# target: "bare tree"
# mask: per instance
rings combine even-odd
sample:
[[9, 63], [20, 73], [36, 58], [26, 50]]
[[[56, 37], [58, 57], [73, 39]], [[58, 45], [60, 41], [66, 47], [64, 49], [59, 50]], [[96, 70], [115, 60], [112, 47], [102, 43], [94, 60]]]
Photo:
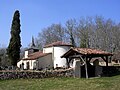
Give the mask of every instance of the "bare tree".
[[75, 37], [76, 28], [76, 24], [77, 24], [75, 19], [71, 19], [67, 21], [66, 24], [65, 30], [70, 40], [70, 43], [74, 46], [76, 46], [75, 39], [76, 35]]
[[10, 65], [10, 60], [9, 60], [7, 55], [6, 52], [6, 48], [5, 47], [1, 47], [0, 50], [0, 66], [5, 66]]
[[76, 35], [77, 33], [77, 38], [79, 38], [79, 42], [78, 42], [80, 47], [85, 48], [89, 48], [91, 46], [92, 42], [91, 40], [92, 40], [93, 33], [94, 25], [91, 17], [87, 17], [86, 19], [82, 18], [79, 20], [77, 28], [77, 32]]
[[42, 47], [47, 44], [49, 44], [56, 41], [65, 41], [65, 37], [66, 39], [65, 34], [64, 28], [60, 25], [62, 24], [52, 24], [52, 25], [48, 27], [43, 29], [38, 35], [37, 39], [36, 40], [36, 44]]
[[119, 38], [120, 32], [120, 24], [118, 24], [114, 23], [111, 19], [106, 19], [101, 16], [98, 16], [94, 17], [90, 17], [82, 18], [79, 20], [74, 19], [70, 19], [65, 23], [65, 27], [64, 27], [60, 24], [52, 24], [52, 25], [48, 27], [43, 29], [39, 34], [36, 41], [37, 45], [40, 45], [38, 46], [42, 47], [46, 44], [48, 44], [56, 41], [60, 41], [69, 42], [73, 45], [78, 47], [89, 48], [96, 48], [111, 52], [114, 52], [119, 50], [120, 48], [120, 36]]

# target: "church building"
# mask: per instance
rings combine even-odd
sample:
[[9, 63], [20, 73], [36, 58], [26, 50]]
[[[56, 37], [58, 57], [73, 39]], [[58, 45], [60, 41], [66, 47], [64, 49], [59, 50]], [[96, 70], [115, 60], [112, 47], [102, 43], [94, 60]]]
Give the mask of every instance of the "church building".
[[60, 41], [54, 42], [43, 47], [43, 51], [39, 51], [39, 49], [35, 47], [34, 40], [32, 37], [32, 44], [30, 48], [26, 50], [25, 51], [24, 57], [17, 63], [17, 67], [23, 69], [33, 69], [31, 70], [36, 69], [40, 70], [44, 69], [48, 69], [60, 67], [61, 68], [66, 68], [67, 66], [66, 60], [65, 58], [61, 58], [61, 56], [69, 50], [72, 46], [73, 45], [67, 44], [65, 43]]

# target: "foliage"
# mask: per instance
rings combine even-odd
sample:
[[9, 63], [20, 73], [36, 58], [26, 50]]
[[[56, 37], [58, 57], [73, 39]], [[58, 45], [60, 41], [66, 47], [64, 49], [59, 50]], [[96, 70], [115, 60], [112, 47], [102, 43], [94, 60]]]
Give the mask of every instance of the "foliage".
[[[46, 44], [53, 43], [51, 42], [58, 41], [63, 41], [69, 43], [70, 43], [75, 46], [85, 48], [95, 48], [100, 49], [111, 52], [115, 52], [119, 50], [120, 50], [120, 36], [119, 38], [120, 32], [120, 24], [118, 23], [116, 23], [110, 19], [106, 19], [101, 16], [97, 16], [93, 17], [89, 17], [78, 19], [70, 19], [67, 21], [66, 21], [65, 25], [54, 24], [51, 25], [51, 26], [44, 29], [40, 32], [38, 37], [37, 38], [37, 43], [40, 43], [41, 46], [44, 46]], [[61, 27], [61, 29], [55, 28], [56, 26], [57, 25]], [[63, 33], [58, 33], [61, 32]], [[59, 30], [61, 31], [58, 31]]]
[[7, 52], [8, 56], [11, 61], [11, 65], [16, 66], [17, 64], [17, 60], [19, 60], [20, 56], [20, 51], [21, 43], [20, 34], [21, 30], [20, 29], [20, 21], [19, 17], [20, 19], [20, 14], [18, 10], [16, 10], [14, 14], [11, 28], [11, 37], [8, 48], [7, 47]]
[[2, 47], [0, 49], [0, 66], [3, 66], [10, 65], [10, 62], [6, 54], [6, 48]]
[[110, 77], [94, 78], [90, 78], [88, 79], [82, 78], [63, 78], [65, 77], [59, 78], [53, 78], [37, 79], [24, 79], [8, 80], [1, 80], [0, 83], [0, 90], [119, 90], [120, 86], [119, 84], [120, 82], [120, 75], [116, 76]]
[[75, 34], [74, 34], [76, 30], [76, 20], [75, 19], [71, 19], [66, 22], [66, 26], [65, 31], [66, 29], [66, 35], [67, 33], [70, 40], [71, 46], [72, 44], [75, 48], [76, 46], [74, 38], [75, 40], [74, 36], [75, 38]]
[[43, 29], [38, 35], [38, 37], [36, 41], [36, 45], [40, 48], [47, 44], [48, 44], [58, 41], [65, 41], [65, 35], [64, 28], [60, 25], [62, 24], [52, 24], [52, 25], [48, 27]]

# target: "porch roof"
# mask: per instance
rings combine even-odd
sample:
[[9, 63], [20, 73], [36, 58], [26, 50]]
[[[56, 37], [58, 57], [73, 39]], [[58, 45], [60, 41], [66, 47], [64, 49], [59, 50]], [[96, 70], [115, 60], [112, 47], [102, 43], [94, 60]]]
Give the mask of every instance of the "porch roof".
[[63, 57], [61, 58], [65, 57], [65, 58], [70, 56], [71, 55], [76, 55], [74, 54], [78, 55], [78, 54], [86, 56], [112, 56], [114, 54], [104, 51], [103, 51], [99, 49], [85, 48], [71, 48], [70, 50], [60, 57]]

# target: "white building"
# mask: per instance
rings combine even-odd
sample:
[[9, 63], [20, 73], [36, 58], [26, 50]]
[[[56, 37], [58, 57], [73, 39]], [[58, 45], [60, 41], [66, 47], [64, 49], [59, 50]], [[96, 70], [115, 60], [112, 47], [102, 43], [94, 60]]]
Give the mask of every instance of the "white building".
[[54, 67], [54, 68], [59, 67], [66, 67], [67, 66], [66, 61], [66, 59], [65, 58], [61, 58], [61, 56], [69, 50], [72, 46], [73, 45], [62, 43], [64, 42], [57, 41], [59, 42], [55, 42], [51, 44], [47, 45], [43, 48], [43, 53], [52, 53], [52, 59]]
[[32, 46], [31, 48], [26, 50], [25, 53], [25, 54], [22, 60], [20, 60], [17, 64], [18, 67], [24, 69], [36, 69], [34, 68], [39, 69], [44, 69], [49, 68], [49, 69], [53, 68], [60, 67], [64, 68], [67, 67], [66, 60], [65, 58], [61, 58], [61, 56], [69, 50], [72, 46], [72, 45], [64, 43], [60, 41], [56, 42], [55, 42], [51, 44], [47, 45], [44, 47], [42, 52], [35, 48], [34, 41]]

